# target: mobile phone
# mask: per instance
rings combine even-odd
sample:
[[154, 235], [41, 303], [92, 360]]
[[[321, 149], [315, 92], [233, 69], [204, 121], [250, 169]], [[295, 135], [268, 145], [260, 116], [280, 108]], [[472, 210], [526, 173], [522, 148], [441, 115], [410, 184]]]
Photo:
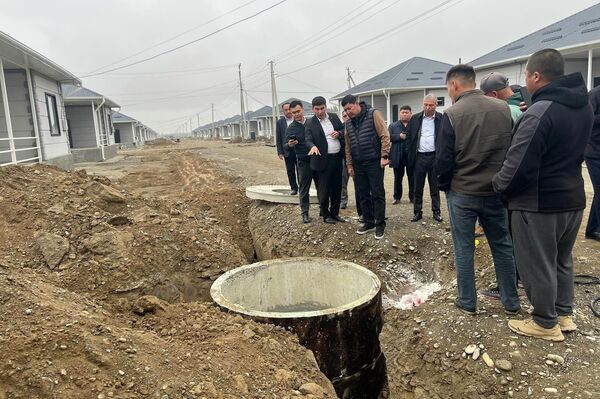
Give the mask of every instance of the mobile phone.
[[522, 95], [523, 100], [527, 106], [528, 107], [530, 107], [532, 103], [532, 101], [531, 94], [530, 94], [525, 86], [522, 86], [520, 89], [521, 97]]
[[288, 141], [298, 141], [297, 137], [295, 135], [292, 135], [288, 136]]

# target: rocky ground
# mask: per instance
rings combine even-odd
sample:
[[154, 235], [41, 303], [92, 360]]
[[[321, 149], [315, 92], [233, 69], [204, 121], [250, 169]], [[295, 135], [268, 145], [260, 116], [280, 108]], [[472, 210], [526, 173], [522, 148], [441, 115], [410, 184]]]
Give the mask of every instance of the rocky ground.
[[[455, 294], [451, 239], [447, 223], [437, 224], [427, 214], [423, 223], [411, 224], [411, 204], [392, 205], [388, 195], [388, 227], [384, 241], [353, 233], [358, 225], [351, 205], [344, 213], [349, 222], [331, 226], [316, 220], [308, 225], [301, 224], [297, 206], [256, 203], [243, 197], [244, 185], [285, 183], [285, 171], [273, 148], [261, 144], [184, 141], [178, 144], [165, 140], [145, 149], [124, 151], [113, 161], [82, 166], [86, 171], [68, 172], [45, 166], [0, 168], [0, 302], [3, 310], [0, 314], [0, 398], [68, 397], [233, 398], [335, 397], [331, 386], [317, 368], [311, 355], [287, 332], [222, 313], [209, 303], [208, 287], [222, 272], [257, 259], [293, 256], [323, 256], [354, 261], [376, 272], [385, 284], [385, 324], [381, 338], [388, 365], [391, 398], [499, 398], [503, 397], [574, 398], [600, 397], [593, 378], [600, 373], [600, 322], [586, 306], [600, 286], [576, 286], [578, 332], [559, 344], [542, 343], [510, 334], [500, 302], [481, 300], [479, 316], [465, 316], [451, 305]], [[600, 275], [600, 244], [582, 239], [575, 248], [577, 272]], [[494, 282], [491, 256], [483, 237], [476, 254], [479, 287], [486, 287]], [[410, 310], [398, 310], [393, 305], [406, 304], [404, 295], [424, 286], [442, 288], [423, 305]], [[386, 173], [386, 187], [391, 187], [391, 173]]]

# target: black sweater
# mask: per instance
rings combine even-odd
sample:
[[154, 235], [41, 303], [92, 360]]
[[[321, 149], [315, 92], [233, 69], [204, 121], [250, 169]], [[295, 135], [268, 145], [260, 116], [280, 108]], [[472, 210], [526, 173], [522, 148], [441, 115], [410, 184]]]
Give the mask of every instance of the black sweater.
[[588, 158], [600, 159], [600, 86], [593, 88], [589, 93], [590, 103], [592, 106], [595, 117], [594, 118], [594, 124], [589, 143], [587, 147], [585, 156]]

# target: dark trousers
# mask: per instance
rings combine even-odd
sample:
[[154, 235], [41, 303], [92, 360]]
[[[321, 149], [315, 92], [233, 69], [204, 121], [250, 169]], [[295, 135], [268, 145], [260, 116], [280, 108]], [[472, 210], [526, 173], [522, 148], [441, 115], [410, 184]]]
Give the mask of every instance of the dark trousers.
[[585, 233], [589, 235], [595, 232], [600, 234], [600, 159], [586, 158], [586, 163], [593, 187], [594, 195], [590, 208], [590, 212]]
[[[350, 178], [347, 172], [347, 166], [345, 160], [343, 160], [343, 173], [342, 184], [341, 205], [348, 205], [348, 183]], [[355, 200], [357, 212], [359, 218], [362, 214], [362, 212], [360, 203], [359, 192], [356, 187], [356, 180], [352, 178], [353, 182], [355, 195]]]
[[359, 193], [362, 215], [365, 223], [372, 223], [376, 225], [385, 225], [385, 200], [384, 177], [384, 168], [381, 168], [380, 161], [381, 160], [377, 159], [372, 161], [356, 162], [354, 164], [356, 191]]
[[297, 158], [297, 163], [299, 178], [299, 201], [302, 214], [308, 214], [310, 206], [310, 193], [311, 183], [314, 178], [316, 188], [318, 185], [318, 175], [314, 172], [310, 166], [310, 158]]
[[512, 211], [511, 218], [511, 224], [514, 241], [514, 249], [516, 262], [528, 298], [534, 309], [532, 315], [535, 322], [545, 328], [553, 328], [557, 323], [557, 316], [570, 316], [573, 312], [574, 289], [572, 251], [582, 219], [583, 211], [577, 211], [557, 213], [539, 213], [519, 211]]
[[428, 153], [418, 153], [416, 159], [414, 169], [414, 182], [415, 186], [414, 199], [414, 214], [422, 212], [423, 202], [423, 196], [425, 180], [427, 178], [429, 186], [432, 203], [432, 210], [434, 214], [440, 214], [440, 195], [438, 186], [437, 175], [435, 169], [435, 152], [430, 152]]
[[294, 152], [290, 152], [288, 156], [284, 157], [286, 168], [289, 183], [291, 191], [298, 191], [297, 174], [297, 163], [296, 156]]
[[326, 158], [326, 166], [324, 170], [317, 172], [318, 180], [318, 184], [317, 188], [320, 207], [320, 215], [324, 218], [331, 217], [337, 217], [339, 214], [341, 200], [342, 180], [342, 160], [341, 153], [333, 154], [324, 155]]
[[403, 193], [403, 178], [406, 170], [406, 174], [408, 179], [409, 191], [408, 195], [410, 201], [414, 201], [414, 172], [413, 168], [409, 166], [406, 160], [407, 156], [401, 158], [399, 167], [393, 168], [394, 174], [394, 200], [401, 200]]

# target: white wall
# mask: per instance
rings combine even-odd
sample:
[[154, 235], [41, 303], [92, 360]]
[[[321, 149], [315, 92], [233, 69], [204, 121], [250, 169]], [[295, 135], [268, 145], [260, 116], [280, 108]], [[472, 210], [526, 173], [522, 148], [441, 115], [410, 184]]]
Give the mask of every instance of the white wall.
[[135, 140], [133, 127], [133, 123], [129, 122], [125, 123], [115, 123], [114, 125], [115, 129], [118, 129], [120, 134], [120, 143], [135, 143]]
[[[33, 87], [36, 107], [38, 115], [38, 126], [39, 126], [43, 160], [48, 160], [70, 154], [68, 138], [66, 118], [64, 104], [59, 82], [44, 76], [32, 70]], [[60, 132], [60, 136], [51, 136], [46, 101], [46, 93], [54, 95], [56, 99], [59, 117]]]
[[65, 109], [71, 135], [72, 142], [71, 143], [72, 148], [95, 148], [99, 146], [96, 135], [92, 109], [92, 103], [85, 105], [66, 105]]

